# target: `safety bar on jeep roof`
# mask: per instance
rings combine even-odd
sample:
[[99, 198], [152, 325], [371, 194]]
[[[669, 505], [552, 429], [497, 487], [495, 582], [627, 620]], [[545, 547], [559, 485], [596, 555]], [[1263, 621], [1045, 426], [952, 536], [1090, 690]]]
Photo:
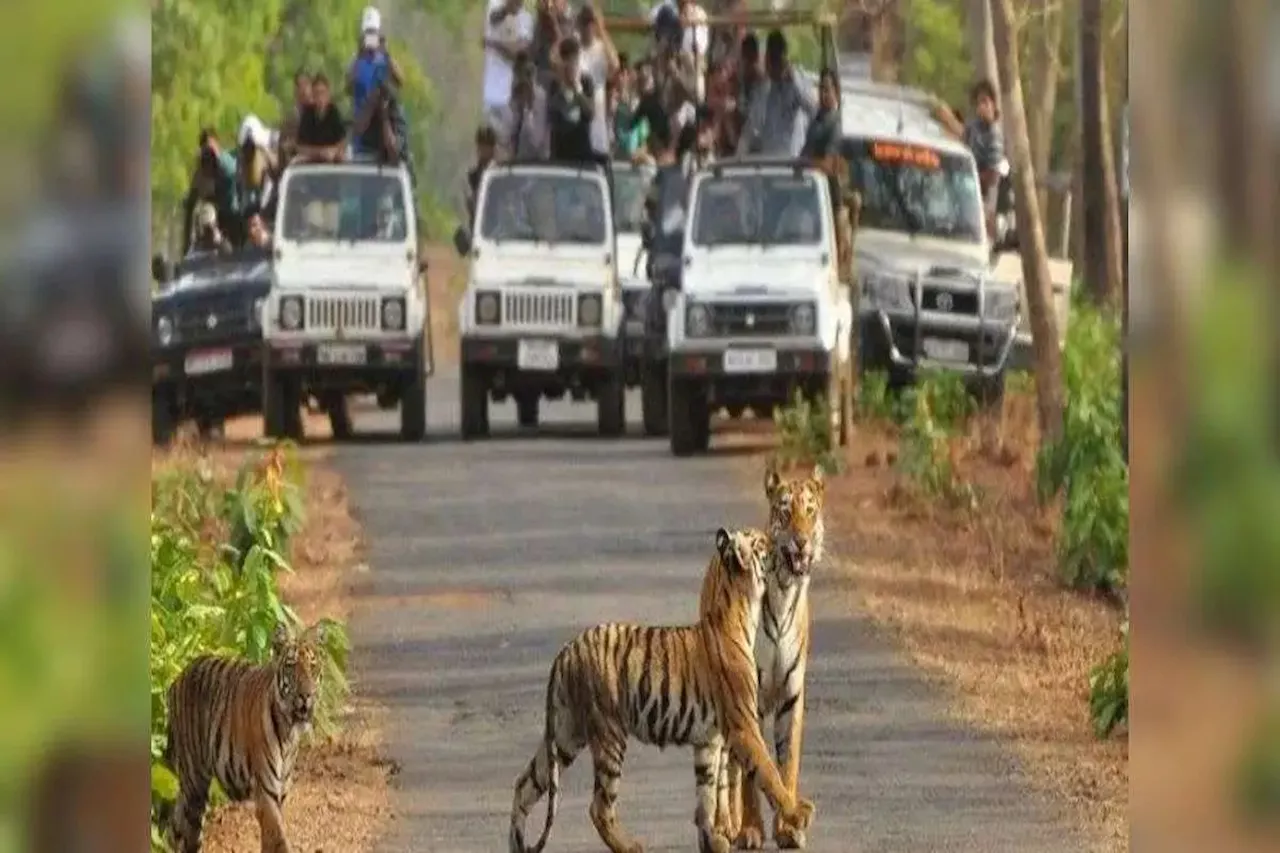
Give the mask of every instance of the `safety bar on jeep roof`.
[[894, 341], [892, 325], [886, 313], [882, 309], [877, 315], [888, 342], [890, 359], [895, 366], [916, 369], [923, 367], [939, 367], [969, 375], [977, 374], [987, 378], [998, 375], [1003, 371], [1011, 353], [1017, 334], [1020, 318], [1015, 317], [1000, 347], [995, 363], [988, 365], [982, 364], [982, 348], [987, 328], [985, 307], [986, 287], [988, 276], [985, 272], [977, 276], [978, 329], [977, 340], [977, 364], [959, 364], [931, 359], [920, 355], [923, 335], [922, 324], [924, 271], [917, 270], [911, 282], [913, 301], [913, 323], [912, 354], [910, 358], [902, 354]]

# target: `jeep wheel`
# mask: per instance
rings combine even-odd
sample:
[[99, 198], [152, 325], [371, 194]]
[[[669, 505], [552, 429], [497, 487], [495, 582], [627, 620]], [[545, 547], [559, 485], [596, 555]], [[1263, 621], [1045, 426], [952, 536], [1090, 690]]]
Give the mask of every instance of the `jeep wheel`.
[[424, 369], [419, 365], [404, 388], [400, 399], [400, 437], [403, 442], [415, 443], [423, 441], [426, 435], [427, 417], [426, 413], [427, 399], [427, 380]]
[[335, 441], [346, 441], [351, 439], [353, 434], [353, 428], [347, 397], [339, 394], [327, 400], [325, 407], [329, 420], [332, 436]]
[[520, 427], [528, 429], [537, 427], [539, 420], [540, 397], [535, 393], [522, 393], [515, 398], [517, 410], [517, 420]]
[[652, 437], [665, 435], [668, 428], [668, 401], [665, 363], [659, 370], [648, 366], [642, 367], [641, 382], [641, 398], [643, 427], [644, 435]]
[[274, 374], [267, 370], [264, 377], [263, 390], [264, 399], [263, 403], [264, 431], [266, 437], [277, 440], [287, 438], [296, 441], [302, 441], [304, 431], [301, 412], [302, 396], [298, 381], [286, 375]]
[[671, 381], [669, 391], [669, 430], [671, 451], [674, 456], [683, 457], [706, 451], [709, 445], [710, 427], [710, 415], [704, 391], [699, 385], [685, 381]]
[[625, 377], [619, 370], [608, 377], [599, 387], [597, 393], [597, 414], [598, 428], [601, 436], [612, 438], [621, 436], [625, 431]]
[[462, 439], [468, 440], [487, 436], [489, 431], [489, 409], [488, 391], [482, 375], [473, 368], [468, 368], [464, 366], [461, 373], [460, 385], [461, 429]]
[[152, 440], [154, 445], [160, 447], [166, 447], [172, 440], [177, 430], [178, 424], [177, 408], [173, 393], [165, 390], [153, 388], [151, 404]]

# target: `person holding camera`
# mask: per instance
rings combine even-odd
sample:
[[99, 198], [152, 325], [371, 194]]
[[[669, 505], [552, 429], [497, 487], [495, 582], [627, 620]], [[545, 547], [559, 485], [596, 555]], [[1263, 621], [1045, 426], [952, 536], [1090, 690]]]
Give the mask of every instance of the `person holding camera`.
[[483, 106], [486, 118], [491, 127], [498, 132], [511, 94], [517, 57], [529, 49], [534, 33], [533, 16], [523, 8], [523, 0], [491, 0], [486, 18], [484, 40]]
[[215, 213], [215, 220], [220, 232], [235, 238], [242, 230], [239, 224], [240, 208], [237, 190], [237, 160], [234, 153], [221, 147], [216, 132], [211, 128], [204, 128], [199, 136], [199, 149], [188, 192], [184, 202], [183, 255], [190, 251], [196, 211], [202, 203], [210, 204]]
[[593, 149], [591, 129], [596, 110], [595, 86], [591, 76], [582, 72], [580, 46], [576, 39], [571, 36], [562, 41], [559, 48], [558, 74], [547, 95], [547, 110], [550, 135], [550, 152], [552, 160], [595, 162], [598, 158]]

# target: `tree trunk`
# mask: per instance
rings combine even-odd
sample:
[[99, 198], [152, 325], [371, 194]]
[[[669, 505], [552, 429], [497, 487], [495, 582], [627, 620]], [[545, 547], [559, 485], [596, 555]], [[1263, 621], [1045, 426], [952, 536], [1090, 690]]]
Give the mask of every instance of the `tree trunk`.
[[1079, 41], [1081, 102], [1080, 123], [1084, 203], [1082, 212], [1085, 232], [1084, 261], [1084, 278], [1086, 290], [1097, 304], [1118, 307], [1123, 274], [1121, 263], [1121, 238], [1116, 178], [1105, 83], [1102, 0], [1081, 0]]
[[[1053, 121], [1061, 72], [1061, 47], [1064, 17], [1061, 6], [1051, 0], [1031, 0], [1028, 7], [1040, 16], [1039, 32], [1031, 51], [1031, 67], [1029, 84], [1028, 125], [1032, 162], [1037, 175], [1042, 179], [1048, 176], [1052, 163]], [[1042, 212], [1049, 197], [1048, 193], [1041, 193]]]
[[898, 10], [898, 4], [892, 0], [879, 4], [879, 9], [871, 13], [870, 27], [872, 79], [877, 82], [896, 83], [900, 80], [900, 51], [902, 40], [903, 17]]
[[1052, 284], [1031, 156], [1017, 49], [1017, 37], [1011, 0], [991, 0], [994, 41], [1002, 86], [1002, 98], [1009, 155], [1012, 167], [1023, 274], [1031, 328], [1041, 443], [1052, 443], [1061, 436], [1064, 402], [1061, 356], [1052, 299]]
[[997, 61], [992, 22], [992, 0], [966, 0], [966, 22], [968, 30], [968, 41], [976, 80], [987, 79], [1000, 91], [1000, 67]]

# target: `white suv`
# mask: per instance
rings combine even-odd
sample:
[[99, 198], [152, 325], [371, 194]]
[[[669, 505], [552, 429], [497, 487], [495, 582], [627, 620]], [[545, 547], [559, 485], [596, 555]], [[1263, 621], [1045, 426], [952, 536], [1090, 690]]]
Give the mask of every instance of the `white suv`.
[[681, 286], [668, 315], [669, 432], [672, 453], [683, 456], [708, 448], [710, 414], [723, 406], [733, 418], [750, 409], [759, 417], [769, 417], [775, 407], [790, 402], [796, 391], [830, 403], [842, 437], [847, 434], [852, 386], [850, 339], [853, 317], [849, 288], [839, 281], [834, 223], [827, 177], [803, 163], [787, 161], [741, 160], [712, 164], [693, 176], [689, 225], [685, 230]]
[[291, 165], [284, 174], [274, 233], [273, 287], [264, 308], [264, 419], [268, 436], [301, 437], [300, 403], [313, 396], [328, 410], [336, 439], [346, 437], [352, 431], [345, 400], [348, 394], [373, 393], [383, 409], [401, 405], [401, 437], [411, 442], [424, 438], [426, 425], [426, 381], [432, 369], [427, 302], [424, 283], [425, 262], [420, 260], [411, 184], [405, 167], [361, 162]]
[[476, 234], [458, 228], [454, 247], [471, 261], [469, 284], [459, 306], [462, 438], [467, 439], [488, 435], [488, 402], [514, 398], [521, 427], [537, 425], [540, 399], [596, 400], [599, 431], [605, 436], [619, 436], [625, 428], [622, 335], [623, 306], [617, 268], [617, 251], [608, 172], [587, 163], [504, 163], [488, 167], [478, 190]]

